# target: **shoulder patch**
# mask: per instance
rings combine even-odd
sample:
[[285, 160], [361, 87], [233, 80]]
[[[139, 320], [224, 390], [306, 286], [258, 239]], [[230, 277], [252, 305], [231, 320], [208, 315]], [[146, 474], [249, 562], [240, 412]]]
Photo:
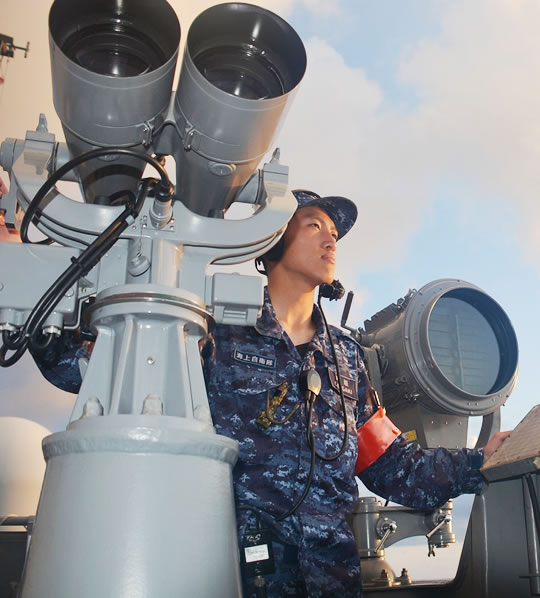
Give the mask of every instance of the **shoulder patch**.
[[343, 329], [333, 325], [330, 325], [333, 334], [335, 339], [339, 341], [344, 341], [345, 343], [349, 343], [354, 346], [359, 350], [361, 359], [363, 358], [364, 352], [362, 345], [360, 343], [351, 333], [344, 330]]

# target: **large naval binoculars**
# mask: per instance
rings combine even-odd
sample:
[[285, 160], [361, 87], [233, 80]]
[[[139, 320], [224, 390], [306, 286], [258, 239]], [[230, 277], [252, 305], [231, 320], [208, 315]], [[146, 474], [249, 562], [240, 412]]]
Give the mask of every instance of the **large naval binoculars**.
[[[45, 348], [68, 328], [78, 329], [83, 315], [89, 332], [96, 336], [91, 358], [78, 360], [82, 382], [67, 431], [47, 436], [43, 445], [47, 468], [20, 591], [22, 598], [89, 596], [221, 596], [235, 598], [241, 594], [231, 469], [239, 455], [237, 443], [217, 433], [212, 425], [199, 353], [199, 341], [217, 324], [254, 325], [263, 300], [263, 279], [209, 268], [254, 260], [278, 242], [297, 205], [288, 185], [288, 168], [280, 164], [277, 150], [260, 170], [257, 166], [270, 147], [278, 126], [306, 68], [306, 54], [300, 38], [282, 18], [257, 6], [234, 2], [211, 7], [195, 19], [188, 32], [177, 90], [172, 91], [181, 31], [176, 14], [166, 0], [54, 0], [49, 19], [54, 104], [64, 130], [66, 143], [57, 143], [43, 115], [24, 140], [6, 139], [0, 149], [0, 164], [10, 175], [10, 191], [0, 201], [8, 226], [21, 230], [22, 244], [1, 244], [3, 262], [12, 264], [3, 279], [0, 297], [1, 365], [12, 365], [28, 348]], [[252, 205], [248, 217], [235, 219], [224, 216], [233, 201]], [[82, 203], [65, 195], [64, 181], [78, 182]], [[166, 169], [168, 157], [176, 164], [174, 186]], [[147, 163], [158, 173], [157, 179], [144, 175]], [[212, 575], [200, 564], [212, 562]]]
[[[180, 41], [180, 26], [174, 10], [165, 0], [97, 0], [92, 2], [54, 0], [49, 19], [54, 104], [63, 126], [71, 158], [94, 148], [129, 148], [171, 156], [176, 164], [176, 195], [190, 210], [205, 216], [222, 216], [252, 175], [271, 144], [277, 127], [294, 92], [305, 72], [306, 58], [304, 47], [296, 32], [280, 17], [259, 7], [243, 3], [227, 3], [211, 7], [195, 19], [188, 31], [177, 91], [171, 94]], [[134, 187], [145, 166], [140, 160], [112, 154], [106, 157], [89, 161], [77, 168], [86, 202], [98, 202], [118, 191]]]

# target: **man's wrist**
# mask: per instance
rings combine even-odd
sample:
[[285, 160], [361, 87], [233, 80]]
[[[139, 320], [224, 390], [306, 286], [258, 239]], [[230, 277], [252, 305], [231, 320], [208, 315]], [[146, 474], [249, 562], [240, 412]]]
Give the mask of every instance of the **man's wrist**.
[[484, 462], [484, 449], [480, 448], [475, 450], [470, 456], [470, 461], [471, 469], [476, 470], [480, 469]]

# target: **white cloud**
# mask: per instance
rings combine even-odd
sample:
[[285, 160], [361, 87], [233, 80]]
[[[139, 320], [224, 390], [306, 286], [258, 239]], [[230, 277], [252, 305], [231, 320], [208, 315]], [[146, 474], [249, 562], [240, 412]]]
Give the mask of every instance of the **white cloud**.
[[342, 10], [341, 4], [340, 0], [301, 0], [303, 5], [308, 9], [312, 11], [318, 15], [333, 15], [340, 14]]
[[[175, 10], [180, 21], [184, 35], [186, 35], [190, 24], [196, 16], [208, 8], [221, 3], [221, 2], [214, 0], [168, 0]], [[294, 6], [303, 0], [262, 0], [255, 3], [258, 5], [284, 17], [288, 16]]]
[[[342, 11], [341, 0], [258, 0], [255, 4], [272, 11], [283, 17], [289, 16], [295, 6], [300, 5], [312, 12], [319, 15], [339, 14]], [[192, 20], [195, 16], [207, 8], [220, 3], [219, 1], [211, 0], [190, 0], [186, 2], [185, 0], [169, 0], [170, 4], [174, 6], [179, 16], [186, 24]]]
[[[540, 249], [540, 234], [536, 225], [540, 212], [536, 196], [540, 183], [540, 121], [539, 114], [540, 96], [540, 38], [534, 28], [540, 16], [540, 4], [535, 0], [484, 0], [472, 3], [461, 0], [441, 5], [441, 31], [437, 37], [421, 40], [406, 49], [399, 73], [400, 82], [418, 95], [419, 103], [410, 113], [395, 110], [376, 82], [368, 78], [362, 69], [351, 68], [337, 51], [321, 39], [307, 40], [308, 69], [278, 141], [284, 161], [290, 165], [293, 185], [311, 187], [325, 193], [336, 193], [350, 196], [359, 204], [360, 220], [354, 231], [340, 244], [345, 266], [355, 270], [387, 268], [405, 259], [409, 236], [422, 225], [423, 214], [433, 195], [433, 181], [441, 177], [454, 177], [470, 186], [470, 200], [511, 201], [520, 217], [522, 242], [532, 261]], [[49, 3], [8, 0], [4, 24], [17, 41], [31, 40], [31, 51], [26, 61], [20, 53], [11, 63], [0, 100], [0, 128], [5, 136], [22, 137], [26, 129], [35, 127], [40, 110], [47, 113], [51, 130], [61, 135], [59, 123], [52, 107], [46, 24]], [[259, 4], [287, 18], [296, 5], [312, 11], [342, 12], [341, 1], [303, 0], [262, 0]], [[190, 23], [198, 13], [217, 2], [210, 0], [173, 0], [185, 37]]]
[[386, 107], [381, 89], [362, 69], [349, 67], [341, 55], [326, 42], [318, 38], [306, 41], [308, 69], [278, 141], [282, 148], [282, 160], [290, 165], [292, 186], [310, 188], [322, 194], [344, 195], [354, 200], [360, 210], [357, 225], [339, 244], [339, 275], [350, 280], [347, 288], [356, 287], [359, 273], [389, 264], [402, 254], [398, 249], [405, 246], [409, 236], [421, 223], [421, 210], [429, 201], [423, 162], [411, 148], [421, 146], [422, 141], [406, 116], [391, 111]]
[[9, 368], [3, 369], [0, 381], [0, 393], [2, 397], [2, 402], [0, 414], [4, 416], [20, 417], [32, 419], [54, 431], [62, 429], [67, 425], [75, 400], [75, 395], [61, 391], [44, 380], [29, 354], [25, 354], [19, 362]]
[[[540, 249], [540, 235], [537, 224], [540, 210], [536, 197], [540, 186], [540, 85], [537, 75], [540, 65], [540, 39], [535, 29], [540, 17], [540, 4], [535, 0], [479, 0], [474, 3], [460, 0], [442, 4], [440, 35], [411, 44], [403, 56], [399, 72], [400, 83], [416, 93], [420, 103], [408, 113], [394, 108], [378, 83], [368, 77], [363, 69], [350, 67], [341, 55], [323, 39], [306, 40], [308, 69], [277, 142], [282, 147], [282, 160], [291, 167], [291, 185], [311, 188], [322, 193], [350, 196], [358, 205], [360, 214], [356, 228], [339, 244], [340, 262], [337, 274], [348, 288], [358, 289], [362, 271], [396, 268], [407, 258], [407, 243], [412, 233], [421, 226], [424, 212], [429, 208], [434, 192], [434, 182], [442, 177], [454, 177], [469, 186], [469, 200], [488, 210], [504, 197], [514, 205], [519, 218], [522, 241], [530, 259], [534, 261]], [[23, 43], [30, 38], [32, 48], [26, 61], [20, 54], [12, 61], [0, 100], [0, 130], [4, 136], [23, 137], [25, 129], [35, 127], [39, 111], [46, 111], [53, 131], [60, 133], [59, 123], [52, 108], [46, 22], [49, 3], [9, 0], [4, 12], [5, 31]], [[264, 0], [259, 4], [287, 18], [298, 5], [314, 12], [343, 10], [340, 1], [324, 3], [320, 0]], [[190, 21], [201, 11], [217, 2], [205, 0], [173, 0], [185, 37]], [[360, 294], [354, 304], [358, 314], [363, 301]]]
[[540, 212], [537, 196], [540, 183], [538, 164], [540, 159], [540, 84], [537, 75], [540, 69], [540, 39], [535, 28], [540, 18], [540, 4], [533, 0], [514, 2], [506, 0], [485, 1], [472, 3], [462, 0], [450, 4], [441, 21], [442, 29], [439, 37], [419, 43], [404, 60], [400, 72], [401, 82], [413, 87], [422, 101], [412, 118], [413, 127], [424, 136], [426, 143], [415, 151], [423, 152], [427, 167], [432, 168], [440, 174], [457, 176], [471, 186], [471, 200], [488, 202], [484, 209], [490, 209], [489, 201], [502, 199], [513, 204], [521, 220], [521, 240], [530, 259], [534, 262], [540, 248], [540, 234], [536, 225]]
[[396, 268], [406, 259], [408, 238], [422, 225], [424, 212], [430, 207], [438, 180], [453, 180], [464, 189], [471, 206], [476, 205], [469, 217], [508, 206], [515, 208], [519, 231], [504, 231], [520, 240], [525, 255], [535, 264], [540, 247], [540, 203], [536, 200], [540, 185], [540, 84], [537, 75], [540, 69], [540, 39], [534, 26], [540, 19], [540, 4], [534, 0], [515, 2], [505, 0], [470, 2], [463, 1], [441, 4], [441, 31], [435, 38], [419, 40], [404, 51], [398, 75], [400, 83], [418, 96], [418, 104], [410, 111], [395, 109], [375, 80], [370, 80], [362, 69], [349, 67], [341, 55], [323, 39], [307, 39], [308, 69], [279, 140], [284, 161], [291, 165], [292, 186], [310, 187], [324, 194], [341, 194], [354, 198], [360, 210], [359, 222], [351, 234], [340, 243], [341, 268], [359, 273], [366, 269]]
[[392, 545], [385, 550], [387, 560], [397, 576], [401, 573], [402, 568], [406, 568], [413, 582], [443, 580], [449, 581], [455, 577], [463, 546], [461, 542], [457, 542], [442, 549], [435, 548], [436, 560], [428, 558], [428, 552], [427, 541], [418, 539], [405, 541]]

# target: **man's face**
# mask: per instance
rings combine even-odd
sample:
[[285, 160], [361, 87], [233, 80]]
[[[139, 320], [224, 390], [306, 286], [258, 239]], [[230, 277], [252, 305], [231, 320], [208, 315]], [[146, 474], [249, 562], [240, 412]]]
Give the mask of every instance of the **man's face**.
[[291, 274], [295, 274], [305, 279], [309, 285], [317, 286], [322, 283], [331, 283], [334, 279], [334, 273], [336, 257], [336, 244], [338, 236], [337, 230], [333, 222], [324, 210], [316, 207], [309, 206], [297, 210], [284, 233], [285, 247], [283, 255], [279, 263], [281, 267]]

